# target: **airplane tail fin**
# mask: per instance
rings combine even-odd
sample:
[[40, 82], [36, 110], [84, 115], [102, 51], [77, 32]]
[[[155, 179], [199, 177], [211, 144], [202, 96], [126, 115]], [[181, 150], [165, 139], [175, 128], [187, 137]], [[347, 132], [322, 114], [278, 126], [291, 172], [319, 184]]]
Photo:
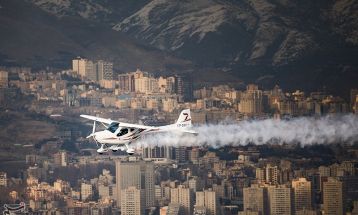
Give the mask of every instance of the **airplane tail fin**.
[[191, 127], [192, 123], [190, 111], [190, 109], [187, 109], [183, 110], [180, 114], [178, 119], [176, 123], [177, 127], [183, 127], [181, 128]]

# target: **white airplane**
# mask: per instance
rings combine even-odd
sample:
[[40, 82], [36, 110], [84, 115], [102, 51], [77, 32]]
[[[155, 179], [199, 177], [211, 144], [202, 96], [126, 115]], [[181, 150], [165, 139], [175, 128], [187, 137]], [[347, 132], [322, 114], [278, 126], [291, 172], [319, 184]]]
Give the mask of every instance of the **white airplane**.
[[[119, 150], [123, 151], [125, 150], [130, 155], [134, 155], [134, 149], [129, 147], [130, 144], [145, 134], [159, 132], [182, 132], [197, 135], [198, 133], [190, 129], [192, 126], [191, 120], [190, 109], [186, 109], [181, 112], [177, 121], [175, 124], [157, 127], [134, 124], [125, 123], [116, 121], [110, 119], [106, 119], [94, 116], [84, 115], [80, 115], [81, 117], [92, 120], [94, 121], [92, 133], [86, 138], [94, 137], [93, 138], [96, 142], [101, 144], [101, 147], [96, 151], [101, 154], [110, 150], [115, 152]], [[105, 130], [96, 132], [96, 122], [102, 123], [106, 128]]]

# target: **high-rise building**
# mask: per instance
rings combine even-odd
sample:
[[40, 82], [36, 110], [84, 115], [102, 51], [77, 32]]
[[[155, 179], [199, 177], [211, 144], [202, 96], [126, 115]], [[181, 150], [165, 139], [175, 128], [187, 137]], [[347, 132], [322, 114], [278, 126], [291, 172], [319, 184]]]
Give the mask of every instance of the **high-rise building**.
[[189, 151], [189, 160], [194, 164], [198, 164], [199, 162], [200, 153], [200, 149], [196, 147], [194, 147], [190, 150], [192, 151]]
[[72, 70], [78, 74], [80, 74], [80, 61], [81, 59], [82, 58], [78, 57], [72, 60]]
[[191, 177], [188, 181], [188, 185], [191, 190], [192, 188], [193, 193], [197, 192], [198, 191], [202, 190], [203, 186], [201, 179], [202, 178], [196, 177], [198, 176], [195, 176]]
[[150, 146], [148, 147], [142, 148], [142, 157], [145, 158], [163, 158], [172, 159], [173, 157], [173, 147], [171, 146]]
[[215, 192], [211, 190], [204, 190], [206, 191], [202, 191], [196, 192], [196, 202], [195, 207], [202, 206], [206, 208], [207, 215], [214, 215], [218, 214], [218, 199]]
[[67, 166], [68, 160], [68, 156], [66, 151], [61, 151], [55, 154], [54, 155], [54, 163], [59, 166], [63, 166], [63, 167]]
[[97, 68], [98, 78], [99, 82], [101, 80], [113, 80], [113, 63], [111, 62], [100, 60], [97, 63]]
[[277, 166], [272, 166], [271, 164], [267, 164], [266, 166], [265, 173], [266, 173], [265, 175], [266, 183], [271, 184], [279, 184], [279, 170]]
[[89, 60], [82, 58], [78, 57], [78, 58], [72, 60], [72, 70], [82, 77], [85, 77], [86, 75], [86, 66], [87, 68], [86, 64], [90, 61]]
[[113, 78], [113, 64], [114, 63], [101, 60], [97, 62], [97, 63], [87, 59], [81, 58], [77, 58], [72, 60], [72, 70], [82, 77], [83, 78], [93, 81], [106, 80], [112, 80]]
[[256, 173], [256, 177], [257, 181], [261, 183], [266, 181], [266, 172], [264, 168], [256, 168], [255, 173]]
[[69, 183], [60, 179], [57, 179], [54, 183], [54, 190], [58, 192], [67, 193], [65, 194], [69, 193], [71, 188]]
[[170, 77], [164, 78], [165, 77], [160, 77], [158, 78], [158, 82], [159, 92], [162, 93], [174, 93], [175, 79], [174, 77]]
[[141, 93], [146, 93], [146, 94], [159, 92], [158, 82], [157, 79], [156, 79], [152, 77], [141, 77], [135, 79], [135, 91]]
[[92, 81], [98, 81], [98, 77], [95, 63], [94, 62], [90, 60], [86, 60], [84, 64], [85, 68], [85, 75], [86, 79], [88, 79]]
[[0, 71], [0, 88], [7, 88], [8, 86], [8, 72], [6, 71]]
[[175, 155], [177, 161], [179, 162], [177, 163], [184, 163], [188, 162], [188, 154], [187, 147], [183, 146], [178, 146], [180, 147], [175, 148], [175, 153], [176, 157]]
[[262, 105], [263, 98], [263, 94], [261, 90], [258, 90], [258, 86], [256, 85], [251, 84], [247, 86], [247, 90], [241, 94], [241, 97], [239, 105], [239, 110], [240, 112], [252, 115], [259, 114], [263, 112], [263, 103]]
[[88, 200], [92, 197], [93, 193], [93, 189], [91, 184], [85, 183], [81, 183], [81, 200], [84, 201]]
[[145, 194], [143, 189], [139, 189], [135, 186], [131, 186], [129, 187], [121, 190], [121, 214], [124, 215], [140, 215], [144, 214], [145, 204], [144, 202], [145, 200], [144, 196]]
[[134, 75], [133, 73], [129, 73], [127, 74], [122, 74], [118, 75], [119, 83], [119, 89], [124, 92], [134, 92], [135, 90], [135, 82]]
[[177, 203], [170, 203], [168, 206], [167, 210], [165, 215], [180, 215], [180, 212], [184, 209], [181, 209], [181, 205]]
[[265, 187], [257, 185], [251, 185], [251, 187], [244, 188], [243, 191], [243, 195], [244, 211], [248, 211], [257, 212], [262, 215], [267, 215], [269, 214], [268, 201], [267, 187]]
[[153, 163], [149, 162], [145, 162], [141, 160], [131, 161], [122, 161], [116, 160], [116, 175], [117, 197], [117, 204], [120, 208], [121, 196], [121, 192], [122, 190], [132, 186], [136, 187], [138, 189], [143, 191], [145, 206], [148, 207], [154, 206], [155, 200], [154, 191], [155, 193], [154, 186], [154, 167]]
[[320, 176], [323, 177], [330, 177], [331, 175], [331, 171], [330, 167], [322, 166], [321, 166], [318, 168]]
[[270, 212], [270, 215], [284, 215], [282, 214], [289, 215], [293, 215], [294, 213], [294, 199], [293, 192], [292, 188], [290, 188], [282, 185], [280, 186], [269, 186], [268, 189], [268, 196]]
[[306, 178], [299, 178], [292, 181], [292, 187], [294, 191], [295, 203], [295, 209], [296, 213], [299, 211], [306, 210], [310, 210], [312, 207], [312, 197], [311, 182], [306, 180]]
[[7, 173], [5, 172], [0, 172], [0, 186], [7, 187]]
[[190, 188], [187, 188], [182, 185], [180, 185], [176, 188], [172, 188], [170, 192], [171, 192], [171, 203], [178, 203], [183, 210], [181, 211], [184, 212], [179, 214], [186, 215], [191, 215], [193, 212], [194, 199], [193, 194]]
[[345, 214], [345, 192], [344, 183], [341, 181], [335, 178], [329, 177], [327, 181], [323, 183], [323, 204], [324, 214], [327, 215], [341, 215]]
[[179, 102], [188, 101], [192, 100], [193, 96], [193, 83], [190, 77], [178, 76], [177, 74], [174, 78], [175, 82], [174, 83], [174, 91], [179, 97]]

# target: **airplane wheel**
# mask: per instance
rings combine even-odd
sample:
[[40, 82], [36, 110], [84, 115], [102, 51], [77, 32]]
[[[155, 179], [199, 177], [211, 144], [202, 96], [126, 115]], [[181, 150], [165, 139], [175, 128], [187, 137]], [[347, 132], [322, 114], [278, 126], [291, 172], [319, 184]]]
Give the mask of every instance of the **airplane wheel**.
[[99, 153], [99, 155], [103, 155], [103, 153]]
[[117, 152], [119, 150], [112, 150], [112, 152]]

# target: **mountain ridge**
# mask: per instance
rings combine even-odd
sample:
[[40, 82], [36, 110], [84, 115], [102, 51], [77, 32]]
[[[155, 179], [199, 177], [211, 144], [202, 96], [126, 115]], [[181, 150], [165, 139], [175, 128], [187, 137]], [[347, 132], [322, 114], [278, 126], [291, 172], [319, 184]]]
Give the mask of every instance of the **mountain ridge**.
[[[58, 61], [68, 60], [77, 53], [87, 53], [90, 58], [106, 57], [114, 61], [120, 71], [133, 70], [136, 66], [151, 72], [189, 72], [198, 81], [205, 75], [212, 76], [213, 83], [219, 79], [223, 81], [240, 80], [257, 83], [265, 87], [271, 87], [279, 82], [288, 89], [300, 88], [310, 90], [316, 90], [325, 86], [335, 91], [343, 90], [347, 93], [349, 88], [356, 87], [358, 64], [355, 59], [358, 54], [358, 4], [353, 0], [321, 0], [312, 2], [308, 0], [254, 0], [200, 0], [194, 1], [154, 0], [122, 1], [108, 0], [104, 1], [96, 0], [17, 0], [18, 4], [25, 2], [37, 10], [42, 10], [46, 15], [55, 17], [61, 23], [65, 22], [64, 27], [54, 27], [64, 38], [55, 40], [53, 49], [65, 56], [58, 55]], [[58, 51], [60, 44], [68, 39], [74, 42], [71, 54]], [[97, 29], [106, 29], [106, 33], [96, 34]], [[54, 59], [41, 56], [50, 64]], [[2, 56], [9, 54], [0, 50]], [[106, 42], [97, 42], [97, 37]], [[205, 77], [206, 82], [211, 77]], [[8, 38], [9, 44], [12, 38]]]

